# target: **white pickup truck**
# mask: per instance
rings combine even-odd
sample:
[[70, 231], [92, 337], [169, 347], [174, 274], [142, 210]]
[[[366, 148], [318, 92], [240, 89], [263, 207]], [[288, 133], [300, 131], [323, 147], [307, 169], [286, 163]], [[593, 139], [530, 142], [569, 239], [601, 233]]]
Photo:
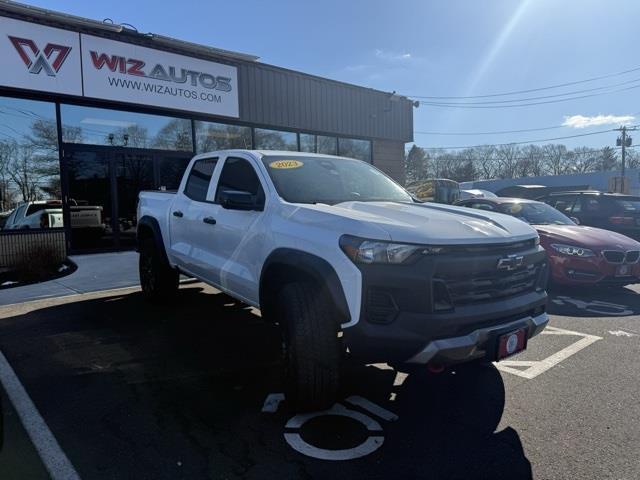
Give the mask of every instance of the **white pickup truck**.
[[399, 368], [435, 368], [463, 362], [497, 360], [525, 349], [528, 339], [541, 332], [549, 320], [545, 312], [547, 261], [534, 228], [512, 217], [495, 213], [420, 202], [372, 165], [353, 159], [294, 152], [231, 150], [202, 154], [192, 158], [177, 192], [140, 192], [137, 229], [141, 286], [146, 297], [164, 302], [178, 290], [178, 273], [195, 277], [260, 310], [264, 319], [278, 324], [282, 328], [286, 399], [298, 410], [326, 408], [337, 399], [342, 361], [348, 348], [349, 357], [364, 363], [386, 362]]
[[[3, 228], [7, 230], [17, 230], [51, 228], [63, 228], [63, 209], [61, 200], [46, 200], [25, 202], [14, 209], [8, 217]], [[101, 206], [79, 205], [76, 201], [70, 200], [70, 212], [71, 228], [77, 233], [91, 233], [95, 236], [100, 236], [104, 234], [105, 226], [102, 217], [103, 208]]]

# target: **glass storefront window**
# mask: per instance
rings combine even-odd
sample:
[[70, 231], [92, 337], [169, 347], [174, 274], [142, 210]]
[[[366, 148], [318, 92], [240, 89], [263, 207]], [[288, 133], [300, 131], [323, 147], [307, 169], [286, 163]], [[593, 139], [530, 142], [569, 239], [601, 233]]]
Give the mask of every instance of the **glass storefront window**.
[[[61, 185], [55, 104], [30, 100], [0, 97], [0, 212], [15, 212], [8, 216], [4, 229], [30, 229], [62, 227]], [[21, 204], [25, 206], [16, 209]]]
[[319, 136], [317, 138], [317, 153], [332, 155], [337, 155], [337, 140], [335, 137]]
[[303, 152], [316, 153], [316, 136], [311, 134], [306, 134], [300, 133], [300, 151]]
[[338, 138], [338, 151], [340, 156], [358, 159], [368, 162], [371, 162], [371, 142], [367, 140]]
[[195, 121], [196, 139], [196, 152], [199, 153], [227, 149], [251, 149], [251, 131], [250, 127], [199, 121]]
[[256, 128], [254, 131], [255, 139], [255, 149], [272, 150], [298, 151], [297, 138], [297, 134], [293, 132], [280, 131], [274, 130], [260, 129]]
[[193, 151], [191, 120], [170, 117], [71, 105], [61, 105], [61, 115], [63, 127], [63, 142], [125, 147], [136, 148], [147, 148], [182, 151]]

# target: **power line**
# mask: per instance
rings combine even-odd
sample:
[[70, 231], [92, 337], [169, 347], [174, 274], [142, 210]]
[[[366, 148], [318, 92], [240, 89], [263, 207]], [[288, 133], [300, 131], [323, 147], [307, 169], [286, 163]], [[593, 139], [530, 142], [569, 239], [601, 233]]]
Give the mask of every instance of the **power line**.
[[633, 72], [640, 71], [640, 66], [634, 68], [610, 74], [590, 78], [582, 80], [563, 83], [531, 89], [499, 93], [481, 95], [467, 96], [427, 96], [407, 95], [408, 97], [419, 98], [442, 99], [464, 99], [487, 98], [513, 95], [547, 90], [585, 83], [624, 75]]
[[[539, 96], [516, 99], [504, 100], [498, 101], [498, 100], [479, 102], [458, 102], [461, 104], [471, 104], [512, 103], [516, 102], [560, 97], [608, 89], [631, 84], [640, 81], [640, 78], [636, 78], [623, 82], [586, 89], [550, 95]], [[435, 98], [435, 97], [416, 96], [412, 98], [422, 98], [426, 99]], [[435, 103], [454, 103], [452, 102], [432, 102]]]
[[441, 132], [419, 131], [414, 131], [413, 134], [434, 135], [450, 136], [483, 135], [508, 134], [515, 133], [521, 133], [550, 130], [561, 128], [566, 128], [566, 125], [559, 125], [555, 126], [545, 127], [526, 129], [512, 130], [497, 131], [481, 132]]
[[532, 144], [540, 142], [544, 142], [575, 138], [608, 133], [614, 131], [613, 129], [608, 129], [599, 131], [581, 134], [542, 139], [531, 140], [527, 141], [510, 142], [494, 144], [487, 144], [463, 146], [432, 147], [425, 147], [426, 149], [433, 150], [451, 150], [473, 148], [491, 146], [495, 147], [500, 146], [515, 145]]
[[[640, 78], [636, 78], [623, 82], [587, 89], [573, 91], [556, 94], [513, 99], [505, 100], [498, 100], [474, 102], [428, 102], [431, 103], [435, 103], [458, 104], [462, 105], [501, 104], [513, 103], [553, 98], [563, 97], [585, 93], [594, 92], [636, 83], [640, 81]], [[605, 94], [608, 92], [604, 92], [601, 94]]]
[[537, 102], [525, 103], [510, 105], [481, 105], [477, 103], [453, 103], [431, 102], [420, 101], [420, 105], [449, 108], [462, 108], [485, 109], [509, 108], [531, 106], [537, 105], [559, 103], [574, 100], [587, 98], [615, 93], [640, 88], [640, 85], [634, 85], [634, 86], [613, 90], [606, 92], [596, 93], [552, 100]]

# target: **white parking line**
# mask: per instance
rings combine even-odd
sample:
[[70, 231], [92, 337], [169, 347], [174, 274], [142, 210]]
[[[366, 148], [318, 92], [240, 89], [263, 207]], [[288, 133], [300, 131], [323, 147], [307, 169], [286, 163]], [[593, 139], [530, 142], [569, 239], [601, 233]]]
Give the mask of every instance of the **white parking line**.
[[389, 422], [398, 420], [398, 416], [392, 412], [389, 411], [380, 406], [375, 404], [367, 399], [360, 396], [350, 396], [345, 401], [351, 404], [358, 406], [366, 410], [380, 418]]
[[73, 466], [66, 456], [22, 385], [2, 352], [0, 352], [0, 380], [26, 431], [37, 451], [46, 469], [53, 480], [79, 480], [80, 478]]
[[[538, 361], [503, 360], [495, 364], [498, 369], [504, 372], [510, 373], [528, 379], [532, 379], [597, 341], [602, 339], [602, 337], [549, 326], [541, 333], [544, 335], [555, 335], [578, 336], [583, 338], [542, 360]], [[525, 369], [520, 369], [515, 367], [529, 367]]]

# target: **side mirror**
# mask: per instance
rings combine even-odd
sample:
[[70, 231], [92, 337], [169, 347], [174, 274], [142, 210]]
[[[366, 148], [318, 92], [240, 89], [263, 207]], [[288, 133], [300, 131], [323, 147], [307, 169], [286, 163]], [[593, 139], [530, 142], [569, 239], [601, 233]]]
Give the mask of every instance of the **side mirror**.
[[570, 217], [570, 221], [571, 219], [575, 224], [580, 225], [580, 220], [578, 218], [574, 217]]
[[233, 210], [243, 210], [247, 211], [254, 210], [262, 210], [262, 206], [258, 205], [251, 193], [243, 191], [234, 191], [228, 190], [220, 192], [220, 203], [223, 208]]

